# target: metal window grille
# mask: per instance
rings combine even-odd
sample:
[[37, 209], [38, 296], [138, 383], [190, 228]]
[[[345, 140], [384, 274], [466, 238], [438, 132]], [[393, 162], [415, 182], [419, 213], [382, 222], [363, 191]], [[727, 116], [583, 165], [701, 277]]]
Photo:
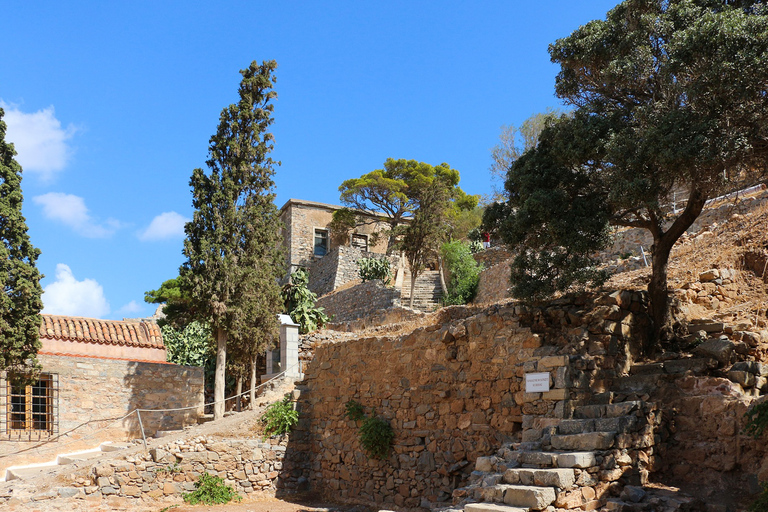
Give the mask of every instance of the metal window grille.
[[30, 384], [21, 383], [9, 376], [0, 383], [0, 404], [2, 408], [0, 416], [0, 430], [7, 439], [32, 441], [47, 438], [58, 433], [58, 398], [59, 390], [57, 374], [41, 374], [39, 379]]

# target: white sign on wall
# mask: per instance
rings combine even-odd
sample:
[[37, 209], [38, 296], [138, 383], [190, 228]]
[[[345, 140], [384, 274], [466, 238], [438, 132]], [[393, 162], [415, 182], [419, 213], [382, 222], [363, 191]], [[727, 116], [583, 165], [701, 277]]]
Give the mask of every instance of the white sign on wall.
[[550, 375], [547, 371], [542, 373], [529, 373], [525, 374], [525, 390], [527, 393], [542, 392], [548, 392], [550, 389]]

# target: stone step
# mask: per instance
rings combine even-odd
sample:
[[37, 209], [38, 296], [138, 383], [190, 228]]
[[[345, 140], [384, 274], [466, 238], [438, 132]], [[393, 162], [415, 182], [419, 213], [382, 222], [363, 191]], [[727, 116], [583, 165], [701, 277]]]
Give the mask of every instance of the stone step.
[[504, 482], [508, 484], [513, 484], [556, 487], [560, 489], [569, 489], [575, 484], [575, 470], [567, 468], [539, 469], [519, 468], [513, 469], [507, 469], [503, 477]]
[[637, 416], [621, 416], [619, 417], [593, 418], [563, 420], [557, 427], [557, 433], [561, 435], [567, 435], [594, 432], [610, 432], [610, 431], [622, 433], [628, 432], [637, 424], [638, 420]]
[[464, 511], [467, 512], [527, 512], [527, 508], [514, 507], [492, 503], [471, 503], [464, 506]]
[[552, 435], [550, 442], [553, 448], [557, 450], [574, 450], [581, 451], [604, 450], [608, 449], [613, 446], [616, 432], [592, 432], [588, 433], [567, 435]]
[[57, 465], [63, 465], [74, 464], [74, 463], [92, 459], [101, 457], [105, 455], [105, 452], [99, 449], [95, 450], [91, 450], [82, 452], [78, 452], [62, 455], [57, 456]]
[[18, 480], [26, 480], [51, 473], [53, 473], [58, 466], [55, 464], [49, 464], [40, 466], [13, 468], [6, 469], [5, 481]]
[[154, 437], [156, 438], [160, 438], [170, 436], [181, 433], [184, 431], [182, 430], [170, 430], [166, 431], [162, 430], [159, 430], [155, 432]]
[[103, 452], [113, 452], [122, 450], [127, 449], [135, 445], [131, 443], [111, 442], [105, 442], [100, 445], [100, 450]]
[[626, 401], [617, 403], [598, 405], [587, 405], [575, 407], [573, 411], [573, 419], [613, 418], [622, 416], [626, 416], [640, 408], [644, 402], [640, 401]]
[[522, 451], [518, 452], [514, 452], [514, 462], [521, 465], [524, 469], [568, 468], [577, 468], [582, 469], [592, 467], [597, 465], [595, 452], [589, 451], [549, 452], [537, 451]]
[[497, 494], [500, 492], [502, 497], [501, 501], [505, 504], [520, 507], [526, 507], [535, 510], [543, 510], [554, 502], [556, 498], [556, 490], [552, 487], [529, 486], [523, 485], [505, 485], [501, 484], [496, 486]]

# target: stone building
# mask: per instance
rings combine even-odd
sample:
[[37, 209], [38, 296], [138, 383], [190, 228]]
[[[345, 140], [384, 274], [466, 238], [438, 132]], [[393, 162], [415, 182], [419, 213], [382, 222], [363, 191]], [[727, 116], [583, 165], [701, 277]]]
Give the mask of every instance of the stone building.
[[40, 329], [41, 348], [37, 355], [43, 370], [38, 379], [32, 383], [19, 382], [5, 372], [0, 372], [0, 472], [9, 466], [46, 461], [56, 454], [58, 446], [66, 445], [68, 450], [93, 447], [104, 441], [121, 441], [142, 436], [135, 409], [164, 409], [192, 407], [185, 411], [141, 412], [144, 434], [151, 435], [158, 431], [177, 429], [196, 422], [202, 411], [204, 396], [204, 380], [202, 368], [180, 366], [166, 362], [166, 352], [159, 326], [152, 320], [119, 321], [47, 315], [42, 315], [43, 319]]
[[352, 247], [364, 252], [379, 254], [386, 254], [387, 242], [385, 237], [376, 235], [388, 227], [384, 217], [368, 212], [354, 210], [358, 217], [362, 221], [345, 236], [341, 237], [331, 231], [330, 226], [334, 213], [344, 207], [305, 200], [289, 199], [280, 210], [280, 219], [284, 225], [283, 242], [286, 252], [286, 267], [291, 273], [298, 268], [307, 268], [339, 247]]

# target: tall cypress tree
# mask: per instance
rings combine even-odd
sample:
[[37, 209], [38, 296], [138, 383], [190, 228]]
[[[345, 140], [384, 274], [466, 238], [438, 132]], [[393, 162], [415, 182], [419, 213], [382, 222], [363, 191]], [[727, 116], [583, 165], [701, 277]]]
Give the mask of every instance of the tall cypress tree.
[[41, 321], [40, 313], [42, 306], [40, 280], [41, 276], [36, 267], [36, 260], [41, 252], [30, 243], [25, 219], [22, 214], [21, 167], [14, 159], [16, 153], [12, 144], [5, 141], [6, 125], [2, 120], [5, 111], [0, 107], [0, 242], [0, 282], [2, 289], [0, 296], [0, 369], [20, 373], [38, 369], [36, 354], [40, 347], [39, 332]]
[[222, 110], [217, 133], [211, 137], [209, 145], [208, 174], [199, 168], [194, 170], [190, 182], [195, 210], [192, 221], [187, 224], [184, 255], [188, 258], [179, 271], [184, 287], [189, 291], [192, 305], [200, 318], [211, 325], [216, 339], [217, 353], [214, 393], [214, 418], [222, 417], [224, 410], [224, 388], [228, 341], [236, 351], [231, 357], [254, 361], [255, 355], [280, 335], [276, 316], [281, 307], [278, 279], [282, 265], [279, 249], [280, 227], [277, 209], [274, 204], [274, 167], [280, 164], [268, 156], [273, 148], [273, 136], [268, 130], [273, 121], [273, 105], [276, 61], [268, 61], [258, 65], [255, 61], [246, 69], [240, 71], [243, 77], [239, 89], [240, 101]]

